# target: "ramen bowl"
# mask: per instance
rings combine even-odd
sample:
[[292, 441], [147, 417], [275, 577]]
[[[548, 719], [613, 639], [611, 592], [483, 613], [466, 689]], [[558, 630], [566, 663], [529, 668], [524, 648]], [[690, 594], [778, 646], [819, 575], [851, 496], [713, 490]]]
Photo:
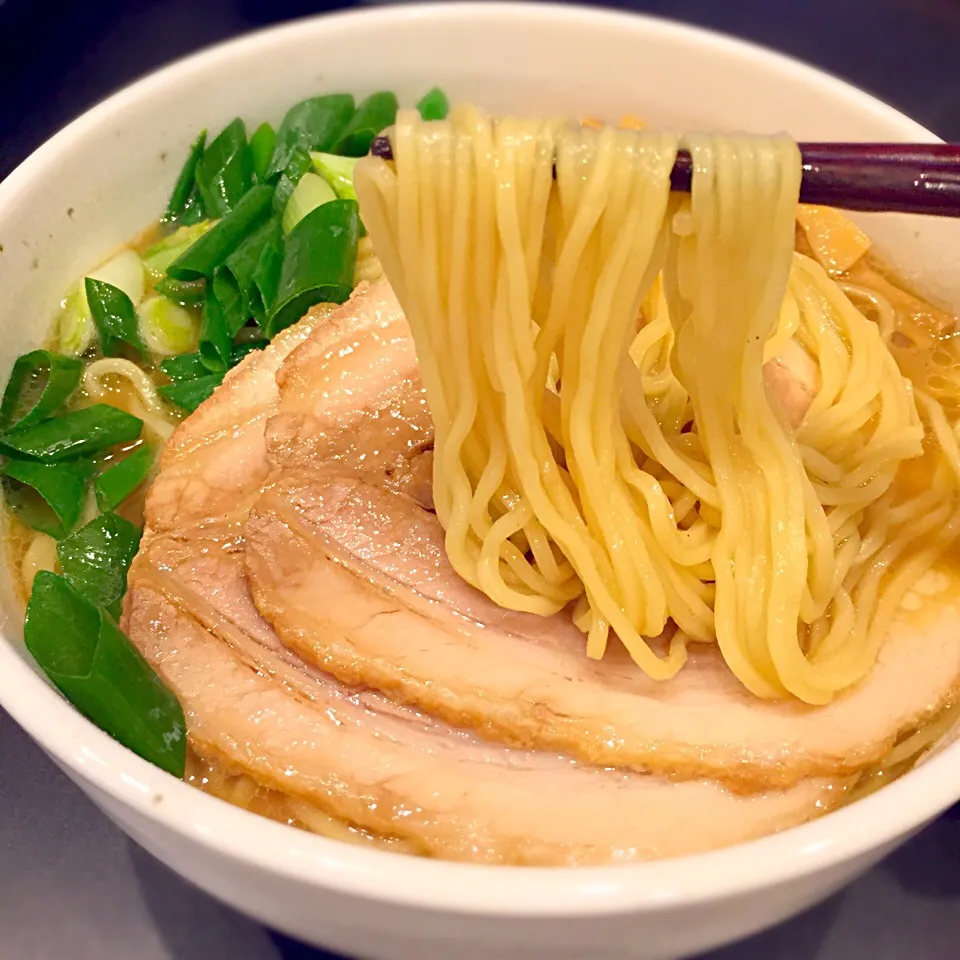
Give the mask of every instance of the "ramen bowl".
[[[16, 356], [43, 343], [65, 285], [153, 219], [164, 204], [186, 149], [201, 128], [217, 128], [234, 117], [279, 119], [287, 105], [315, 93], [345, 90], [360, 96], [389, 87], [407, 104], [435, 83], [494, 112], [643, 117], [655, 126], [788, 132], [799, 140], [936, 141], [934, 135], [882, 103], [830, 76], [762, 49], [707, 32], [654, 19], [564, 6], [470, 4], [397, 7], [311, 19], [249, 36], [183, 60], [131, 86], [81, 117], [38, 150], [0, 186], [0, 362], [4, 378]], [[5, 626], [0, 643], [0, 703], [101, 809], [139, 844], [200, 888], [258, 920], [317, 945], [374, 960], [525, 958], [666, 958], [687, 955], [741, 937], [798, 913], [851, 881], [960, 797], [960, 745], [945, 746], [912, 772], [868, 798], [795, 829], [718, 852], [657, 862], [578, 869], [491, 867], [429, 860], [351, 846], [268, 821], [214, 799], [144, 762], [81, 717], [43, 678], [21, 644], [20, 609], [8, 582], [4, 594]], [[863, 218], [880, 254], [929, 298], [960, 309], [960, 275], [953, 267], [960, 244], [960, 225], [891, 215]]]

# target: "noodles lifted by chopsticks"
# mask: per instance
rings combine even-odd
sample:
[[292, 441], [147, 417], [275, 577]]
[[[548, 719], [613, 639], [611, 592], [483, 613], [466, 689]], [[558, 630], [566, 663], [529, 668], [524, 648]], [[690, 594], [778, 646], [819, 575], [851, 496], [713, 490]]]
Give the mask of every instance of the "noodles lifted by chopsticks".
[[[730, 669], [754, 694], [823, 703], [867, 674], [902, 592], [958, 534], [957, 483], [960, 460], [944, 454], [952, 435], [936, 402], [924, 396], [922, 410], [940, 444], [929, 453], [934, 490], [901, 490], [895, 482], [901, 462], [922, 455], [924, 431], [910, 384], [901, 374], [876, 325], [859, 312], [817, 263], [792, 251], [801, 166], [797, 146], [786, 138], [687, 136], [607, 128], [598, 130], [547, 120], [491, 119], [465, 105], [446, 122], [424, 124], [414, 112], [401, 112], [392, 139], [394, 163], [371, 157], [358, 164], [355, 181], [372, 241], [410, 321], [436, 432], [434, 499], [451, 562], [459, 574], [502, 606], [548, 616], [571, 603], [591, 658], [603, 657], [612, 630], [647, 675], [666, 680], [683, 666], [688, 641], [717, 642]], [[805, 408], [794, 418], [764, 382], [767, 361], [812, 371]], [[681, 146], [694, 157], [692, 194], [670, 195], [670, 173]]]

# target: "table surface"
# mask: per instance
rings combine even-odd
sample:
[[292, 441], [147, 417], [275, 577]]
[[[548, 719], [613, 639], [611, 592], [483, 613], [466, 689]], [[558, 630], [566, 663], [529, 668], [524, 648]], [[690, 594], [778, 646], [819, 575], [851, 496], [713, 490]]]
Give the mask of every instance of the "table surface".
[[[125, 838], [0, 710], [0, 957], [12, 960], [202, 960], [222, 956], [238, 960], [331, 960], [327, 955], [265, 930], [193, 889]], [[264, 24], [326, 8], [306, 0], [99, 0], [80, 4], [58, 0], [0, 0], [0, 178], [67, 121], [112, 91], [173, 57]], [[960, 139], [960, 3], [953, 0], [635, 0], [617, 5], [670, 16], [737, 34], [804, 58], [881, 96], [949, 139]], [[960, 938], [960, 814], [954, 810], [839, 896], [792, 922], [701, 960], [900, 960], [909, 956], [924, 960], [957, 958]]]

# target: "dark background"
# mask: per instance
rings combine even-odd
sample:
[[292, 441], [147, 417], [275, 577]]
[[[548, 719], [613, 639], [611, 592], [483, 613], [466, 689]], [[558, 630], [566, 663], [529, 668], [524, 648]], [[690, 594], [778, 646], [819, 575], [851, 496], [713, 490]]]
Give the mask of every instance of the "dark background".
[[[206, 45], [270, 23], [324, 10], [362, 5], [285, 0], [0, 0], [0, 178], [60, 127], [106, 95], [161, 64]], [[858, 84], [915, 117], [947, 139], [960, 139], [960, 0], [623, 0], [609, 4], [705, 25], [760, 42], [809, 61]]]
[[[272, 23], [312, 13], [364, 4], [328, 4], [295, 0], [0, 0], [0, 179], [53, 133], [105, 96], [160, 65], [209, 44]], [[859, 85], [906, 112], [948, 140], [960, 140], [960, 0], [625, 0], [607, 4], [696, 23], [759, 42], [810, 62]], [[954, 816], [937, 824], [851, 890], [784, 928], [714, 955], [714, 960], [755, 957], [765, 960], [795, 960], [823, 955], [894, 960], [910, 955], [922, 960], [960, 956], [960, 924], [949, 921], [959, 913], [948, 908], [960, 898], [960, 821]], [[13, 862], [28, 855], [41, 832], [62, 835], [63, 862], [48, 864], [61, 875], [75, 856], [96, 867], [97, 851], [82, 852], [87, 841], [114, 849], [122, 840], [0, 711], [0, 898], [2, 894], [4, 849]], [[131, 846], [134, 873], [158, 927], [184, 947], [174, 949], [174, 956], [219, 956], [219, 949], [190, 950], [211, 937], [225, 947], [231, 923], [242, 930], [239, 918], [212, 921], [216, 907], [199, 905], [204, 899]], [[322, 955], [276, 935], [272, 939], [285, 960], [322, 960]], [[118, 931], [118, 957], [135, 959], [136, 951]], [[850, 927], [852, 949], [835, 942], [843, 927]], [[17, 939], [10, 915], [1, 927]], [[28, 960], [49, 960], [41, 946]], [[887, 917], [870, 908], [885, 902]], [[49, 922], [70, 923], [63, 913]], [[863, 909], [848, 906], [866, 898]], [[24, 825], [37, 836], [22, 836]]]

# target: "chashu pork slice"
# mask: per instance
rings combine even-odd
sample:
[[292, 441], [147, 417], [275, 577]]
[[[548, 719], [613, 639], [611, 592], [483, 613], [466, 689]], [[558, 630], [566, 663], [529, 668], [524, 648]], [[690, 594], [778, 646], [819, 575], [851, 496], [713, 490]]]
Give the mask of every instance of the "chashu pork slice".
[[337, 463], [343, 471], [354, 471], [374, 482], [396, 485], [426, 506], [431, 506], [433, 430], [409, 325], [389, 284], [382, 279], [356, 292], [347, 307], [330, 316], [285, 362], [277, 378], [280, 396], [277, 413], [271, 419], [265, 432], [269, 458], [275, 467]]
[[805, 777], [847, 774], [881, 759], [900, 735], [936, 713], [955, 691], [960, 679], [960, 612], [933, 597], [925, 614], [904, 614], [885, 641], [875, 668], [863, 683], [827, 706], [812, 708], [797, 702], [767, 702], [752, 696], [732, 675], [715, 647], [698, 645], [680, 674], [665, 683], [649, 680], [615, 643], [600, 663], [586, 659], [584, 638], [564, 613], [549, 619], [503, 610], [459, 578], [448, 562], [438, 519], [401, 494], [318, 470], [281, 471], [263, 490], [246, 525], [248, 575], [256, 604], [289, 648], [347, 683], [364, 683], [448, 720], [517, 746], [559, 750], [588, 762], [690, 777], [710, 776], [745, 790], [798, 783]]
[[482, 739], [362, 687], [348, 687], [303, 663], [286, 650], [253, 605], [243, 577], [242, 545], [226, 533], [200, 534], [188, 539], [167, 534], [154, 537], [139, 558], [126, 625], [136, 644], [182, 702], [194, 750], [341, 821], [425, 855], [489, 863], [578, 865], [679, 855], [747, 840], [808, 820], [842, 800], [844, 783], [813, 779], [786, 790], [740, 796], [709, 780], [677, 782], [647, 774], [583, 766], [554, 752], [519, 751]]

